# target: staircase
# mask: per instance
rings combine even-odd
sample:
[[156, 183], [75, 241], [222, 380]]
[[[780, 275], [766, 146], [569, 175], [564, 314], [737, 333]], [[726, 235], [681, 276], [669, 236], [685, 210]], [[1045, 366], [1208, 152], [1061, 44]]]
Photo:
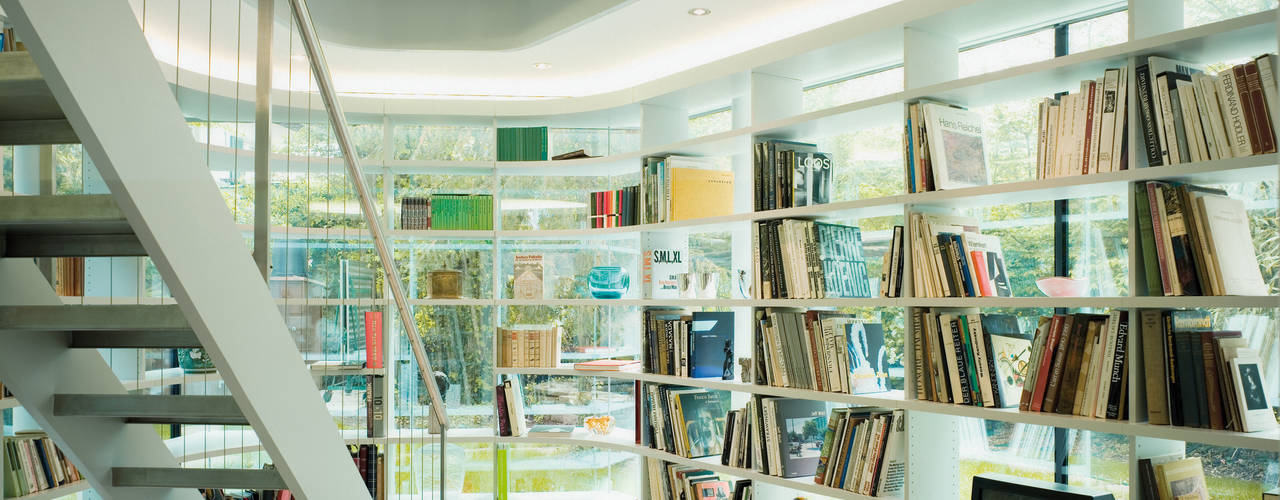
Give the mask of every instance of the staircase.
[[[0, 196], [0, 377], [104, 499], [199, 499], [196, 488], [290, 489], [298, 498], [347, 500], [370, 498], [297, 350], [264, 281], [252, 261], [126, 0], [0, 0], [31, 53], [0, 53], [0, 145], [82, 143], [110, 189], [112, 195]], [[178, 305], [63, 305], [31, 258], [70, 257], [149, 256], [172, 291]], [[169, 348], [202, 346], [215, 363], [232, 396], [128, 395], [99, 352], [100, 348]], [[149, 424], [251, 425], [275, 466], [275, 470], [183, 469]]]

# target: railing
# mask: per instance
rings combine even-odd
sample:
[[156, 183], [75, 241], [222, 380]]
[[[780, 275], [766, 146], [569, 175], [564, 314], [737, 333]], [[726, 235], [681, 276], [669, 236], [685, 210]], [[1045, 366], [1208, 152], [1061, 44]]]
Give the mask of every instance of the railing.
[[388, 245], [384, 227], [375, 209], [370, 192], [360, 166], [360, 160], [351, 141], [347, 122], [333, 86], [332, 76], [328, 67], [305, 0], [290, 0], [293, 16], [314, 77], [331, 123], [334, 135], [344, 158], [349, 177], [365, 217], [401, 321], [403, 329], [418, 365], [419, 373], [427, 386], [432, 405], [432, 414], [441, 443], [441, 470], [444, 470], [444, 440], [448, 425], [447, 416], [438, 385], [420, 337], [399, 276], [398, 266]]

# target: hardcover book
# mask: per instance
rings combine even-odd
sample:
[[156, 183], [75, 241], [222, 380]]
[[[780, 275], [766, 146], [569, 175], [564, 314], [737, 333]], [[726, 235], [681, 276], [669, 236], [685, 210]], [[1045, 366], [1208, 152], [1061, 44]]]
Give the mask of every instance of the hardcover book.
[[940, 190], [986, 185], [989, 181], [985, 158], [983, 130], [983, 120], [980, 114], [967, 110], [933, 103], [928, 103], [923, 106], [928, 129], [928, 145], [936, 188]]
[[672, 231], [668, 232], [642, 232], [642, 285], [646, 299], [680, 299], [680, 289], [679, 276], [690, 271], [688, 258], [689, 250], [688, 235], [681, 231]]
[[676, 399], [683, 421], [681, 427], [688, 446], [688, 458], [696, 458], [721, 454], [724, 437], [725, 419], [730, 409], [730, 392], [722, 390], [701, 390], [671, 395]]
[[719, 378], [731, 381], [734, 377], [734, 313], [730, 311], [719, 312], [705, 311], [693, 312], [692, 327], [692, 352], [691, 359], [692, 365], [691, 378]]
[[379, 369], [384, 368], [383, 347], [383, 336], [382, 311], [365, 311], [364, 316], [365, 344], [366, 360], [366, 368], [375, 369]]
[[543, 256], [539, 254], [514, 254], [513, 285], [512, 298], [522, 300], [538, 300], [543, 298], [544, 285], [543, 276]]
[[1011, 315], [989, 314], [982, 316], [981, 322], [988, 347], [987, 352], [995, 372], [997, 407], [1008, 407], [1017, 406], [1031, 361], [1031, 339], [1020, 331], [1016, 317]]
[[853, 394], [863, 394], [888, 391], [888, 366], [887, 353], [885, 348], [884, 329], [882, 323], [867, 323], [852, 321], [844, 324], [848, 338], [847, 342]]
[[793, 158], [794, 164], [792, 182], [792, 205], [796, 207], [829, 203], [831, 199], [832, 179], [833, 170], [830, 155], [826, 153], [816, 152], [802, 152], [796, 151]]
[[777, 427], [778, 445], [778, 456], [781, 457], [782, 477], [788, 478], [814, 475], [823, 445], [822, 440], [827, 427], [827, 416], [824, 402], [807, 400], [784, 398], [769, 399], [775, 412], [774, 417]]

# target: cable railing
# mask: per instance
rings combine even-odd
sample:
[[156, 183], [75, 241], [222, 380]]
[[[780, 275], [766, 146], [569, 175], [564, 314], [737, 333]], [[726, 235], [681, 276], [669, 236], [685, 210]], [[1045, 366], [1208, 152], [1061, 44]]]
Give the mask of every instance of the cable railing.
[[[398, 266], [388, 244], [384, 226], [376, 211], [373, 199], [360, 165], [360, 159], [351, 140], [348, 125], [335, 91], [331, 74], [305, 0], [290, 0], [292, 14], [299, 30], [299, 34], [314, 78], [332, 126], [333, 134], [345, 162], [349, 178], [368, 226], [372, 240], [376, 249], [405, 334], [418, 366], [419, 374], [427, 386], [435, 430], [439, 435], [442, 451], [448, 424], [445, 406], [432, 367], [424, 348], [398, 272]], [[440, 453], [442, 477], [444, 469], [443, 461], [444, 453]]]

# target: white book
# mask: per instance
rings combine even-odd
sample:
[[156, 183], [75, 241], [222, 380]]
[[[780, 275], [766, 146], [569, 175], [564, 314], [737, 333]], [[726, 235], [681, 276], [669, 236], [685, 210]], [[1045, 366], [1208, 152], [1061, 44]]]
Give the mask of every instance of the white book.
[[975, 112], [933, 103], [925, 103], [924, 109], [928, 126], [928, 143], [936, 189], [951, 189], [985, 185], [989, 183], [985, 154], [982, 117]]
[[1238, 349], [1236, 357], [1230, 360], [1232, 371], [1234, 391], [1239, 405], [1239, 418], [1244, 432], [1256, 432], [1274, 429], [1277, 425], [1265, 387], [1262, 369], [1263, 364], [1256, 351], [1249, 349]]
[[642, 288], [646, 297], [652, 299], [680, 299], [679, 275], [689, 272], [689, 243], [688, 234], [682, 231], [647, 231], [641, 233], [642, 258]]
[[1260, 271], [1257, 257], [1252, 240], [1248, 215], [1242, 201], [1218, 195], [1204, 194], [1197, 199], [1198, 206], [1203, 210], [1213, 254], [1216, 256], [1217, 270], [1221, 277], [1224, 295], [1267, 295], [1268, 290]]
[[964, 398], [958, 366], [957, 356], [955, 350], [956, 348], [952, 334], [951, 323], [954, 320], [954, 316], [950, 314], [940, 314], [938, 317], [938, 326], [942, 340], [945, 367], [950, 383], [952, 393], [951, 396], [953, 402], [958, 403], [963, 402]]
[[1098, 164], [1100, 152], [1101, 128], [1103, 101], [1105, 91], [1103, 87], [1104, 83], [1102, 79], [1098, 79], [1097, 81], [1091, 82], [1090, 89], [1092, 96], [1092, 100], [1090, 122], [1090, 131], [1089, 148], [1087, 154], [1088, 173], [1092, 174], [1099, 172]]
[[1173, 118], [1173, 106], [1180, 105], [1172, 99], [1168, 86], [1167, 74], [1156, 77], [1160, 108], [1160, 112], [1163, 117], [1164, 134], [1167, 142], [1169, 158], [1167, 165], [1177, 165], [1189, 160], [1182, 158], [1177, 133], [1177, 125]]
[[1223, 115], [1226, 133], [1232, 149], [1233, 157], [1246, 157], [1252, 155], [1252, 143], [1249, 137], [1247, 121], [1240, 99], [1238, 83], [1234, 78], [1232, 70], [1228, 69], [1218, 75], [1217, 80], [1221, 110]]
[[1050, 104], [1050, 99], [1042, 99], [1038, 104], [1037, 151], [1036, 178], [1041, 179], [1045, 178], [1045, 155], [1047, 147], [1048, 119], [1048, 115]]
[[1118, 89], [1121, 69], [1107, 69], [1104, 74], [1102, 86], [1103, 88], [1101, 122], [1100, 129], [1100, 139], [1097, 172], [1109, 172], [1113, 170], [1112, 164], [1113, 160], [1113, 146], [1115, 138], [1115, 127], [1118, 118], [1122, 124], [1124, 119], [1116, 114], [1122, 109], [1117, 100], [1119, 94]]
[[1085, 145], [1091, 132], [1089, 120], [1089, 116], [1092, 100], [1092, 96], [1089, 90], [1094, 81], [1086, 80], [1081, 82], [1080, 94], [1076, 102], [1074, 133], [1074, 144], [1071, 152], [1072, 160], [1065, 175], [1079, 175], [1086, 164], [1087, 152]]
[[1206, 76], [1202, 74], [1197, 74], [1192, 76], [1193, 79], [1191, 83], [1194, 90], [1192, 94], [1194, 98], [1195, 104], [1200, 125], [1201, 139], [1205, 146], [1205, 158], [1212, 160], [1220, 159], [1221, 156], [1219, 152], [1217, 140], [1207, 103], [1207, 97], [1198, 79], [1202, 79]]
[[879, 466], [879, 480], [876, 489], [876, 496], [883, 498], [903, 498], [905, 489], [907, 450], [905, 449], [906, 421], [904, 410], [894, 410], [890, 423], [890, 430], [886, 440]]
[[1091, 398], [1092, 406], [1089, 410], [1088, 415], [1098, 418], [1105, 418], [1107, 402], [1110, 394], [1110, 380], [1113, 367], [1120, 316], [1120, 311], [1112, 310], [1106, 324], [1105, 338], [1103, 339], [1101, 365], [1098, 369], [1095, 396]]
[[1126, 136], [1128, 132], [1127, 121], [1129, 109], [1127, 105], [1129, 80], [1128, 76], [1130, 71], [1129, 67], [1122, 67], [1119, 71], [1116, 99], [1116, 114], [1113, 132], [1111, 159], [1108, 171], [1119, 171], [1122, 166], [1127, 166], [1127, 160], [1124, 156], [1128, 152], [1124, 149]]
[[1205, 74], [1193, 75], [1193, 81], [1197, 83], [1199, 95], [1203, 96], [1209, 119], [1205, 127], [1212, 132], [1216, 149], [1216, 158], [1230, 158], [1234, 156], [1228, 140], [1221, 110], [1216, 76]]
[[1208, 275], [1205, 283], [1200, 283], [1204, 289], [1201, 294], [1210, 295], [1224, 295], [1221, 276], [1218, 272], [1217, 258], [1213, 251], [1208, 232], [1208, 222], [1205, 216], [1204, 210], [1201, 206], [1199, 200], [1205, 193], [1189, 191], [1191, 207], [1184, 207], [1191, 216], [1190, 220], [1195, 228], [1196, 232], [1200, 237], [1193, 239], [1200, 251], [1200, 256], [1205, 260], [1202, 264]]
[[1056, 173], [1054, 170], [1057, 151], [1058, 137], [1060, 122], [1060, 111], [1061, 107], [1059, 103], [1055, 101], [1051, 101], [1048, 110], [1047, 138], [1043, 178], [1049, 178], [1056, 177]]
[[1203, 128], [1200, 123], [1199, 115], [1194, 96], [1194, 84], [1187, 80], [1177, 80], [1176, 84], [1178, 91], [1178, 104], [1181, 108], [1184, 130], [1188, 145], [1188, 149], [1191, 156], [1191, 162], [1208, 161], [1206, 144], [1203, 135]]

